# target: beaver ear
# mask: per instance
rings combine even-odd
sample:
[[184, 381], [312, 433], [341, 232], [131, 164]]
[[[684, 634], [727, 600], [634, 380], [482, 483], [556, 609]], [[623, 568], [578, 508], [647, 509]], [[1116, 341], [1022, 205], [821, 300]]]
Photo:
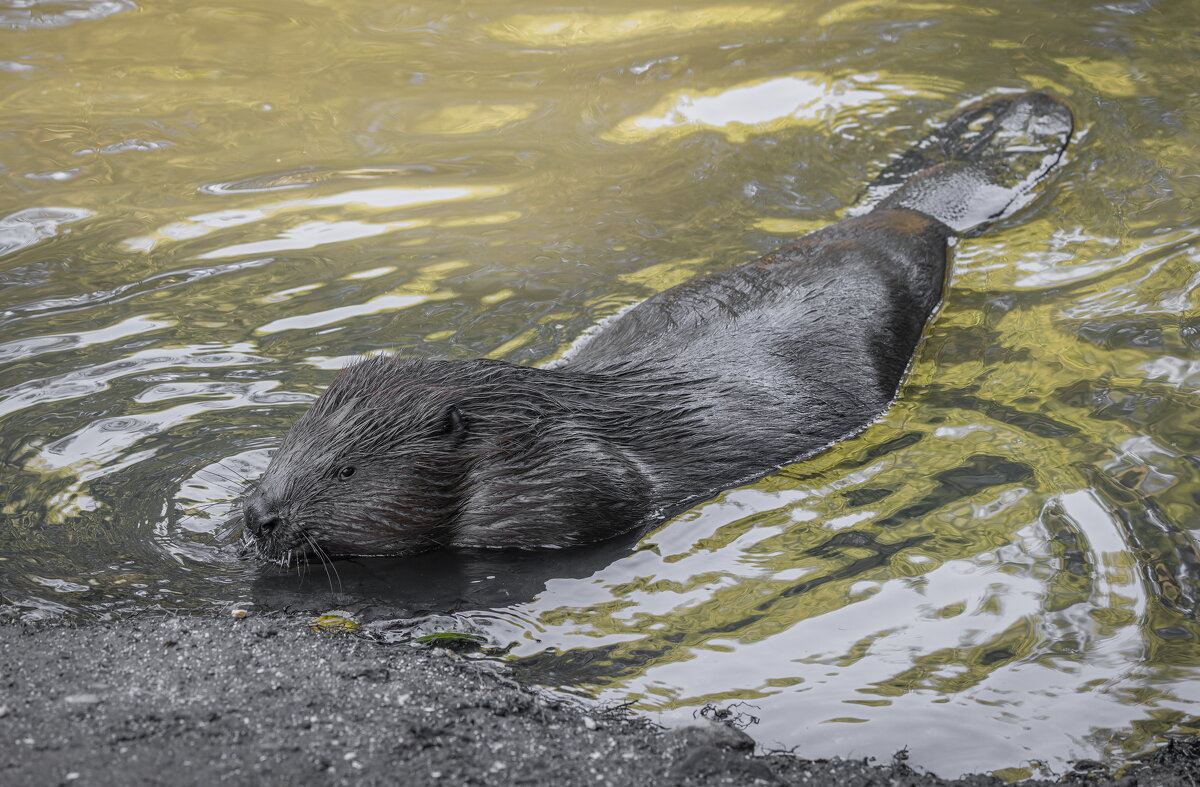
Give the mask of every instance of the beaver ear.
[[456, 441], [463, 439], [467, 435], [468, 429], [468, 425], [467, 421], [459, 409], [456, 405], [450, 405], [447, 409], [444, 417], [443, 426], [443, 433]]

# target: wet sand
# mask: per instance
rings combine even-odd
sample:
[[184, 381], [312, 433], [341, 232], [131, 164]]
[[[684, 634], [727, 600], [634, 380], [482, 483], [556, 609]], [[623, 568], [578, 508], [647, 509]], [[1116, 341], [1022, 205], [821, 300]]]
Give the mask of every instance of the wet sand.
[[[268, 784], [561, 785], [781, 784], [786, 785], [1000, 785], [993, 777], [977, 776], [950, 781], [910, 770], [901, 760], [880, 765], [857, 760], [809, 761], [802, 754], [755, 753], [746, 736], [710, 722], [672, 733], [624, 714], [557, 701], [516, 683], [494, 664], [470, 659], [443, 648], [379, 643], [350, 633], [310, 631], [306, 619], [283, 616], [230, 618], [146, 616], [116, 623], [36, 629], [0, 624], [0, 785]], [[1167, 746], [1114, 781], [1086, 764], [1062, 781], [1095, 784], [1194, 786], [1200, 782], [1200, 743], [1186, 742]]]

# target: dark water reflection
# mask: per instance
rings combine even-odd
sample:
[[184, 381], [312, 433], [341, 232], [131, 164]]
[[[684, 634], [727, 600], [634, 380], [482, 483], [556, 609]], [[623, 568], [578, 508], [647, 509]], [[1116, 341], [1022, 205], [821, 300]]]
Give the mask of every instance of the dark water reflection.
[[[532, 680], [589, 696], [625, 702], [668, 722], [708, 702], [753, 702], [759, 741], [818, 755], [887, 755], [907, 745], [915, 762], [944, 774], [987, 768], [1011, 775], [1081, 757], [1123, 757], [1200, 723], [1197, 514], [1200, 491], [1199, 108], [1192, 3], [873, 4], [868, 2], [605, 4], [578, 8], [506, 3], [157, 3], [27, 1], [0, 12], [0, 80], [5, 98], [0, 160], [0, 615], [29, 619], [110, 617], [151, 607], [349, 609], [371, 621], [434, 614], [427, 624], [485, 633]], [[376, 351], [534, 363], [554, 357], [597, 320], [691, 275], [746, 259], [840, 217], [872, 176], [930, 124], [983, 92], [1048, 89], [1072, 103], [1081, 129], [1067, 166], [1034, 209], [958, 247], [948, 301], [927, 335], [898, 404], [860, 437], [681, 515], [654, 533], [574, 553], [445, 555], [414, 560], [339, 562], [336, 575], [262, 572], [238, 559], [226, 519], [243, 479], [257, 476], [288, 424], [348, 360]]]
[[[406, 557], [347, 559], [282, 568], [271, 567], [258, 572], [251, 586], [251, 599], [261, 608], [320, 612], [342, 607], [357, 621], [370, 624], [383, 633], [399, 629], [398, 620], [430, 616], [450, 616], [456, 613], [507, 607], [534, 601], [552, 581], [585, 579], [637, 549], [637, 535], [625, 535], [606, 542], [573, 550], [553, 550], [546, 553], [486, 550], [447, 551]], [[459, 627], [476, 632], [469, 616], [456, 621]]]

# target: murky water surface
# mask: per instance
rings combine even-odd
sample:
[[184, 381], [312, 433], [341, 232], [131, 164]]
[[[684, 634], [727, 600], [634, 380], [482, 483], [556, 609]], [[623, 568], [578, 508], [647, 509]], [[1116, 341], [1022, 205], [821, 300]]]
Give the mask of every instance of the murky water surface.
[[[542, 684], [635, 706], [664, 723], [687, 717], [700, 706], [745, 701], [760, 743], [820, 755], [886, 756], [908, 745], [914, 762], [944, 774], [990, 768], [1011, 776], [1075, 758], [1131, 755], [1165, 733], [1199, 726], [1200, 480], [1200, 251], [1196, 7], [1195, 2], [1012, 2], [601, 3], [575, 7], [503, 0], [427, 3], [24, 0], [0, 6], [0, 609], [16, 618], [111, 617], [146, 608], [225, 608], [229, 603], [353, 608], [366, 617], [443, 613], [422, 625], [481, 629]], [[347, 361], [373, 351], [534, 363], [552, 357], [602, 317], [696, 273], [743, 261], [840, 216], [883, 164], [956, 106], [995, 89], [1050, 89], [1073, 105], [1080, 129], [1068, 164], [1033, 209], [958, 247], [948, 302], [928, 333], [898, 404], [860, 437], [690, 511], [642, 539], [547, 556], [482, 555], [339, 564], [341, 587], [316, 566], [304, 577], [264, 573], [236, 558], [226, 520], [240, 477], [256, 477], [287, 426]]]

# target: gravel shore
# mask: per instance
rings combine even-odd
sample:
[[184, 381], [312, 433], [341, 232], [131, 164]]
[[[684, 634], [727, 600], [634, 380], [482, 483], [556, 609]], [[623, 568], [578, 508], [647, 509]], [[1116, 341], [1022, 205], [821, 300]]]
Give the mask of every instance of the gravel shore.
[[[856, 760], [808, 761], [802, 755], [757, 755], [743, 732], [702, 719], [688, 728], [666, 732], [645, 721], [558, 701], [517, 684], [499, 667], [440, 648], [382, 644], [354, 634], [310, 630], [306, 618], [263, 616], [244, 619], [162, 616], [73, 627], [31, 629], [0, 624], [0, 785], [290, 784], [521, 785], [847, 785], [1000, 785], [988, 775], [949, 781], [908, 769], [901, 760], [882, 765]], [[1200, 782], [1200, 743], [1182, 742], [1165, 747], [1115, 780], [1086, 766], [1062, 779], [1070, 783], [1194, 786]]]

